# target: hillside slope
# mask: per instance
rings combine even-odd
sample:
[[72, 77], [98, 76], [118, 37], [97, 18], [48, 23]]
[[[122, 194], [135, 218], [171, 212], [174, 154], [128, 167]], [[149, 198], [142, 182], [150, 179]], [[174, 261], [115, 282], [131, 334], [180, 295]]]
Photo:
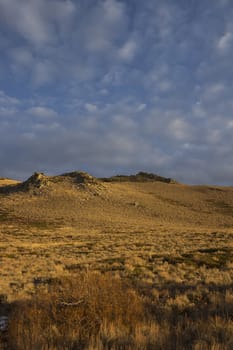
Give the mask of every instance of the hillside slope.
[[189, 186], [169, 181], [153, 181], [153, 178], [143, 178], [139, 181], [137, 175], [135, 181], [132, 175], [127, 182], [127, 177], [122, 181], [116, 180], [99, 180], [84, 172], [73, 172], [57, 176], [46, 176], [42, 174], [35, 173], [25, 182], [13, 184], [0, 188], [2, 211], [8, 212], [15, 220], [31, 222], [46, 222], [52, 225], [56, 223], [63, 225], [77, 226], [81, 228], [96, 227], [105, 229], [109, 227], [113, 228], [153, 227], [159, 224], [181, 226], [196, 227], [233, 228], [233, 187], [203, 186]]
[[198, 284], [200, 280], [213, 281], [224, 284], [233, 279], [233, 187], [197, 186], [188, 186], [180, 184], [149, 180], [138, 181], [102, 181], [82, 172], [74, 172], [57, 176], [47, 176], [43, 174], [33, 174], [29, 179], [22, 183], [6, 180], [0, 181], [0, 251], [1, 255], [0, 294], [5, 294], [12, 300], [32, 295], [39, 284], [47, 284], [53, 278], [79, 273], [80, 269], [88, 270], [111, 271], [132, 278], [139, 278], [147, 283], [156, 284], [187, 281]]

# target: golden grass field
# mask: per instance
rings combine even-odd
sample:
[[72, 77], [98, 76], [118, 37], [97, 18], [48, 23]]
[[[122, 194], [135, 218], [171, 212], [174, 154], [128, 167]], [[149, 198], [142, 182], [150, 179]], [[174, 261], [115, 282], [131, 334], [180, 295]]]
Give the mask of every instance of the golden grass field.
[[[9, 313], [9, 330], [12, 341], [4, 339], [2, 347], [14, 349], [143, 349], [173, 349], [216, 350], [233, 349], [233, 187], [207, 186], [191, 186], [177, 183], [120, 181], [107, 182], [93, 179], [81, 182], [73, 176], [43, 177], [41, 182], [26, 185], [6, 179], [0, 180], [0, 293], [2, 301], [0, 316]], [[99, 287], [92, 294], [104, 295], [104, 289], [110, 299], [104, 301], [113, 305], [117, 299], [118, 310], [114, 319], [108, 320], [113, 311], [103, 314], [98, 329], [89, 327], [84, 336], [80, 332], [81, 322], [78, 327], [73, 320], [66, 328], [66, 335], [57, 323], [64, 323], [69, 319], [78, 319], [79, 307], [62, 316], [60, 322], [56, 320], [50, 322], [50, 338], [42, 337], [44, 321], [31, 326], [33, 318], [37, 319], [42, 312], [38, 306], [38, 299], [50, 304], [57, 298], [61, 298], [58, 280], [73, 284], [66, 291], [68, 299], [62, 294], [62, 300], [71, 300], [77, 302], [80, 298], [78, 291], [84, 286], [88, 289], [92, 283]], [[25, 340], [25, 324], [32, 335], [30, 340]], [[129, 306], [134, 304], [134, 318]], [[83, 316], [87, 321], [94, 318], [89, 315]], [[114, 288], [126, 291], [117, 294]], [[121, 321], [124, 313], [128, 323]], [[71, 290], [77, 291], [68, 297]], [[115, 287], [113, 283], [123, 283]], [[101, 297], [94, 302], [100, 303]], [[61, 341], [67, 336], [67, 342]], [[46, 314], [47, 319], [53, 316]], [[120, 308], [121, 300], [124, 307]], [[84, 281], [81, 285], [80, 278]]]

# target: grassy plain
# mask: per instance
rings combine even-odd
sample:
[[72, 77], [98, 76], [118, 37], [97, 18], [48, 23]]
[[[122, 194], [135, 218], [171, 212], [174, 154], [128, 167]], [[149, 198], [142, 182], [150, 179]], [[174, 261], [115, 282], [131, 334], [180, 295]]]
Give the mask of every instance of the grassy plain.
[[[78, 181], [74, 176], [43, 177], [43, 181], [16, 188], [13, 183], [0, 180], [0, 202], [0, 288], [1, 300], [0, 315], [9, 314], [9, 326], [2, 345], [12, 349], [97, 349], [169, 349], [220, 350], [233, 349], [233, 187], [189, 186], [181, 184], [149, 181], [133, 182]], [[6, 190], [6, 184], [12, 185]]]

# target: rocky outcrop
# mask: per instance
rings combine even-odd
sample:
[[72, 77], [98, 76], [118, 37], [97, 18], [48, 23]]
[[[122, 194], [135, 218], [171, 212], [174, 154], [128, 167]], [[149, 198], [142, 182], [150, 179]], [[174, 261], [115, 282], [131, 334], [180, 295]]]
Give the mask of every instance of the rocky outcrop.
[[40, 195], [52, 192], [53, 190], [57, 191], [64, 191], [69, 189], [76, 190], [74, 189], [91, 190], [98, 190], [101, 185], [100, 182], [96, 178], [85, 172], [79, 171], [73, 171], [75, 172], [66, 173], [61, 175], [55, 176], [47, 176], [43, 173], [36, 172], [25, 181], [14, 185], [7, 186], [1, 187], [0, 191], [6, 193], [19, 192], [23, 192], [28, 193], [32, 195]]
[[98, 180], [96, 178], [85, 172], [79, 171], [75, 171], [73, 172], [67, 173], [60, 175], [68, 178], [69, 178], [73, 181], [74, 181], [79, 184], [94, 184], [98, 183]]
[[174, 179], [170, 178], [163, 177], [156, 174], [143, 172], [140, 172], [134, 175], [118, 175], [108, 178], [102, 178], [103, 181], [108, 182], [152, 182], [157, 181], [172, 184], [177, 183]]
[[48, 186], [49, 182], [49, 177], [48, 177], [42, 173], [35, 172], [34, 174], [25, 181], [14, 185], [5, 186], [3, 189], [7, 192], [27, 192], [33, 194], [37, 194], [41, 193], [42, 189], [46, 188]]

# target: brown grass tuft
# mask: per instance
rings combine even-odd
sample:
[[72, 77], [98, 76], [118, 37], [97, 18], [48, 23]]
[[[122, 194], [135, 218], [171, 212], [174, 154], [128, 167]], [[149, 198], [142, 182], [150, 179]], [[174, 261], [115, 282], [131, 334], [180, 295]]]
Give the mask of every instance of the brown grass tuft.
[[11, 318], [9, 329], [9, 338], [10, 346], [14, 349], [48, 349], [52, 348], [69, 349], [83, 349], [90, 343], [95, 343], [101, 340], [104, 344], [113, 341], [112, 336], [119, 341], [122, 337], [127, 338], [127, 343], [133, 328], [134, 330], [137, 323], [142, 320], [142, 301], [135, 291], [131, 289], [119, 279], [97, 273], [85, 274], [81, 273], [76, 279], [64, 279], [51, 285], [47, 291], [39, 291], [33, 299], [25, 301], [20, 301], [15, 303]]

